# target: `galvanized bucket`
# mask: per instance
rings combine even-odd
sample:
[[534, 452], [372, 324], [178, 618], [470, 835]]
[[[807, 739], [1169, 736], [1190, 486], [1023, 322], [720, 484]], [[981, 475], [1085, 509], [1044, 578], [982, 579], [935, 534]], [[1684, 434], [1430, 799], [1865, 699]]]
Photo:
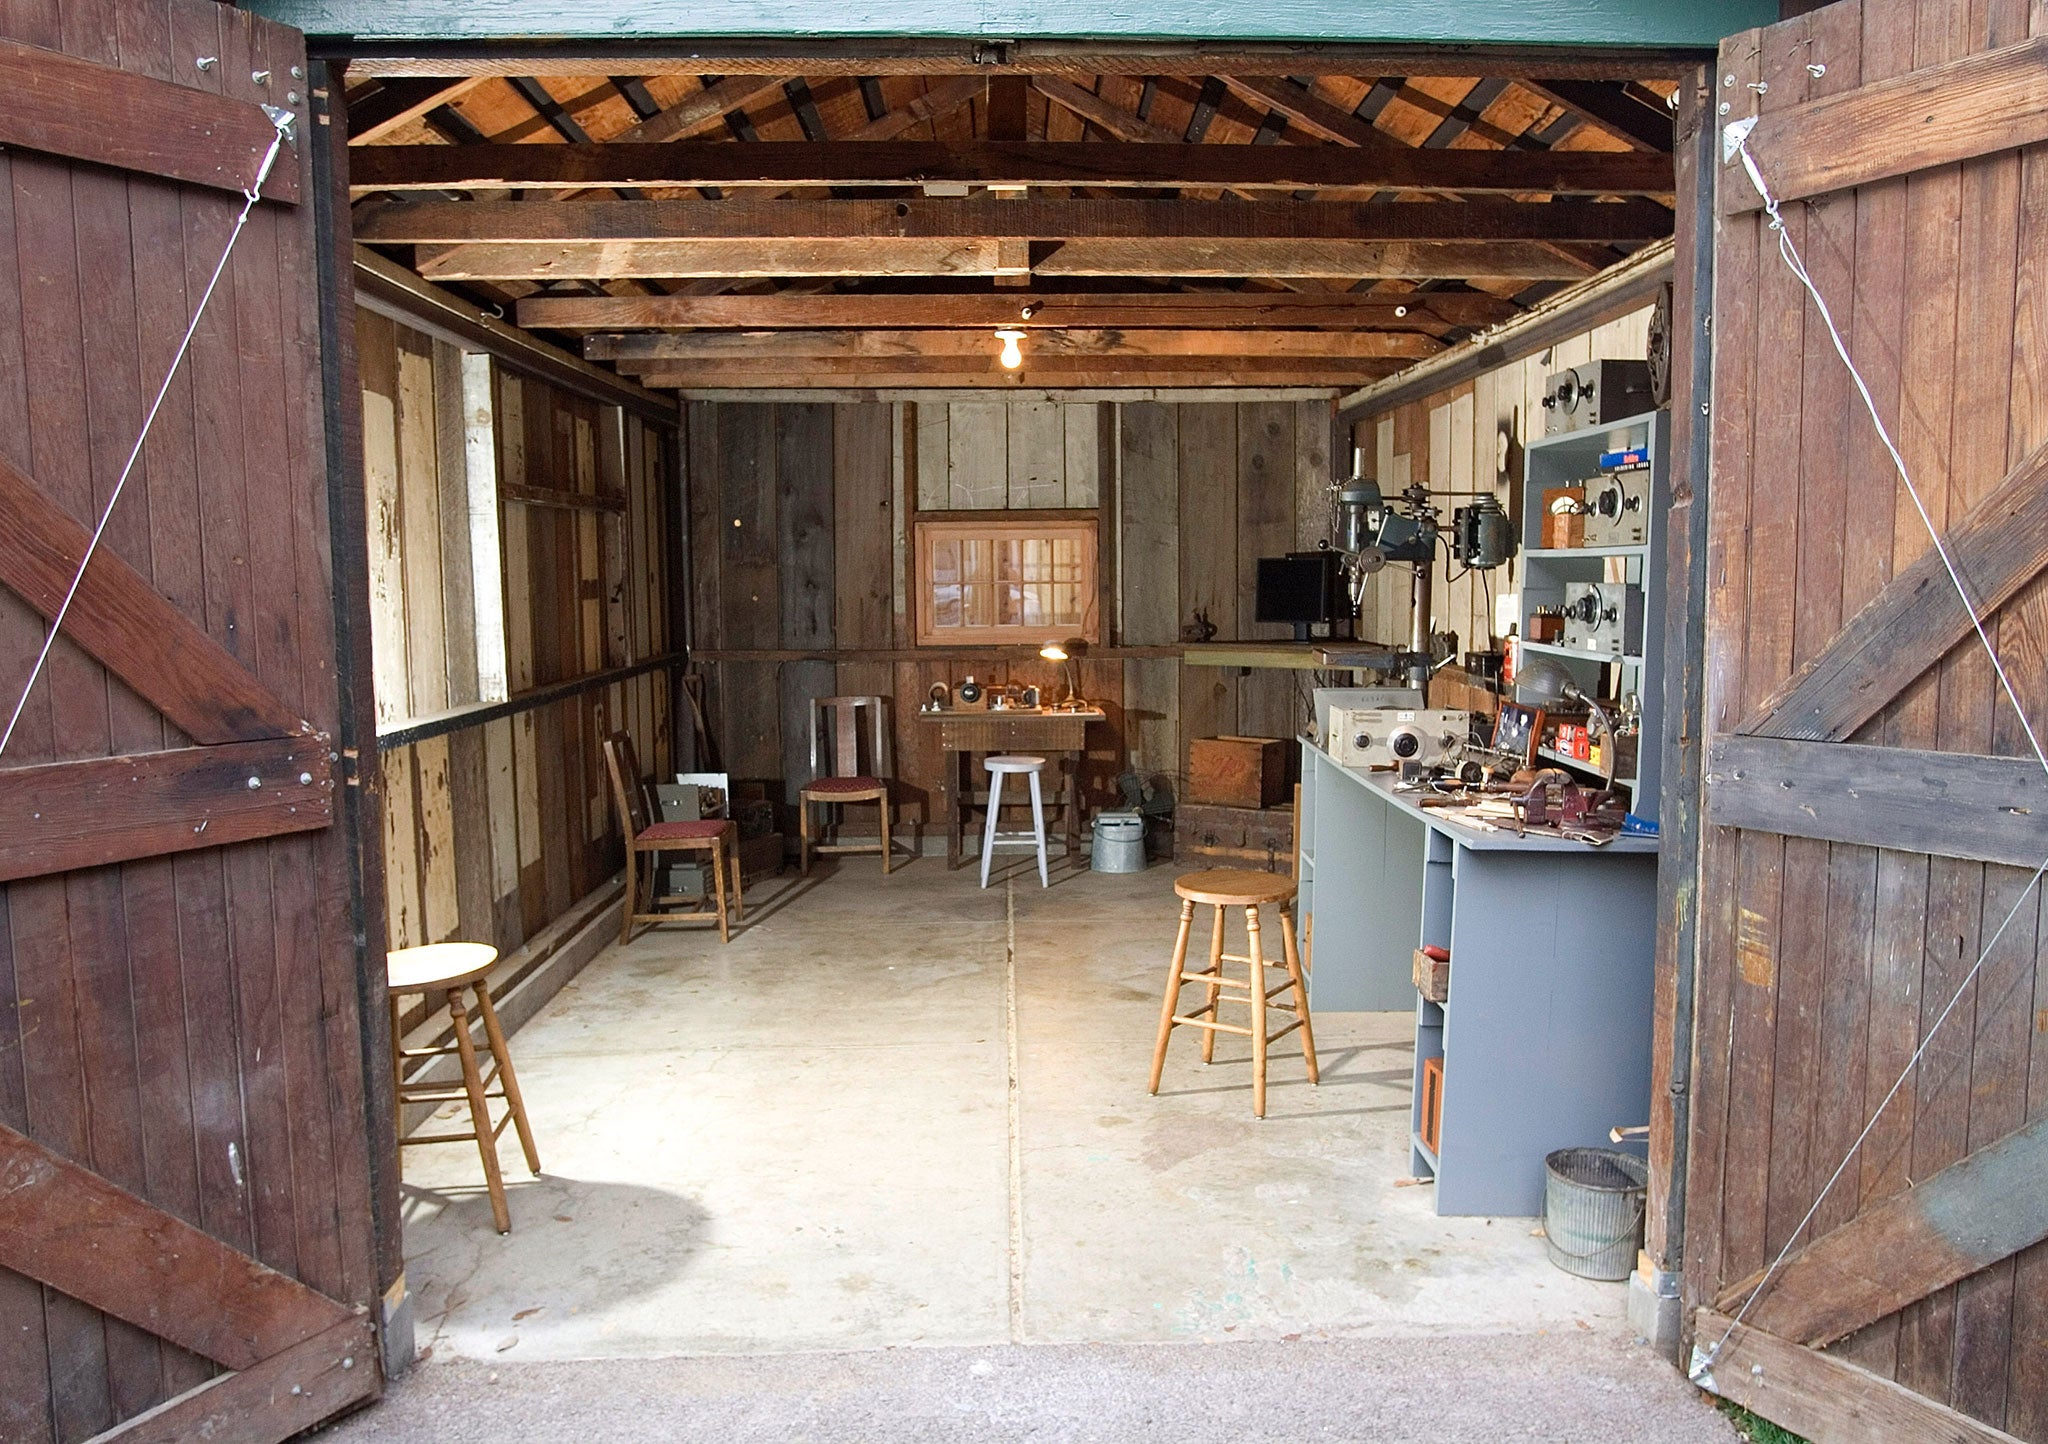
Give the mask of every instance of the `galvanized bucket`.
[[1626, 1279], [1634, 1268], [1642, 1236], [1648, 1168], [1642, 1160], [1610, 1149], [1580, 1147], [1554, 1151], [1547, 1156], [1544, 1218], [1547, 1251], [1551, 1262], [1567, 1272], [1592, 1280], [1615, 1281]]
[[1140, 813], [1129, 811], [1107, 811], [1097, 815], [1093, 822], [1093, 842], [1091, 852], [1091, 870], [1101, 873], [1122, 874], [1143, 871], [1147, 865], [1145, 844], [1146, 822]]

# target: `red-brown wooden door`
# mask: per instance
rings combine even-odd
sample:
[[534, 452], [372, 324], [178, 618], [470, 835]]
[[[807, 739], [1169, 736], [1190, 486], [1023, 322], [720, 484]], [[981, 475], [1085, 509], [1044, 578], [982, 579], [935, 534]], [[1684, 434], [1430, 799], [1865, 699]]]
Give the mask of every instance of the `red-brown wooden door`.
[[94, 1437], [279, 1440], [378, 1390], [370, 1169], [350, 855], [338, 810], [340, 694], [330, 550], [307, 68], [301, 37], [212, 0], [0, 0], [0, 707], [10, 709], [228, 235], [273, 129], [259, 102], [295, 112], [296, 123], [173, 386], [0, 768], [0, 1439], [12, 1444]]
[[2048, 143], [2048, 8], [2022, 0], [1849, 0], [1724, 43], [1710, 101], [1722, 129], [1755, 118], [1747, 142], [1949, 549], [1984, 610], [2021, 702], [2008, 702], [1823, 323], [1787, 264], [1739, 155], [1719, 154], [1713, 317], [1712, 457], [1706, 594], [1705, 765], [1696, 1016], [1684, 1275], [1701, 1381], [1817, 1441], [2048, 1440], [2048, 912], [2029, 880], [2048, 851], [2048, 786], [2019, 720], [2048, 713]]

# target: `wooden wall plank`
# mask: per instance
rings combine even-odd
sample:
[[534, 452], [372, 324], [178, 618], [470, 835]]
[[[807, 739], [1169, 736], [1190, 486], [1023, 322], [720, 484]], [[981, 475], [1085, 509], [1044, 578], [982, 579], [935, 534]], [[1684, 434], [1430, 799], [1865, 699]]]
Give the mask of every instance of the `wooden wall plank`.
[[1061, 405], [1065, 486], [1064, 506], [1078, 509], [1095, 507], [1099, 504], [1103, 491], [1101, 434], [1103, 412], [1109, 409], [1105, 403], [1069, 403]]
[[893, 416], [889, 406], [847, 404], [834, 407], [832, 477], [835, 493], [832, 513], [835, 589], [834, 634], [839, 646], [853, 648], [887, 648], [893, 642], [896, 578], [893, 552], [895, 501], [892, 455]]
[[1012, 509], [1066, 506], [1066, 430], [1061, 406], [1051, 401], [1009, 402], [1007, 409], [1006, 504]]
[[945, 510], [953, 507], [951, 478], [950, 407], [945, 403], [920, 402], [909, 404], [917, 440], [912, 455], [915, 461], [915, 500], [918, 510]]
[[778, 545], [772, 562], [780, 587], [781, 645], [792, 648], [830, 647], [834, 643], [835, 569], [833, 405], [818, 403], [796, 403], [776, 406], [775, 443], [775, 522]]
[[952, 402], [947, 409], [948, 505], [952, 510], [998, 509], [1008, 504], [1008, 402]]
[[726, 647], [776, 647], [781, 640], [780, 591], [776, 563], [775, 408], [764, 406], [726, 407], [720, 418], [720, 583]]
[[[1201, 612], [1220, 629], [1217, 635], [1227, 637], [1234, 625], [1238, 599], [1238, 409], [1227, 404], [1182, 406], [1179, 429], [1180, 615], [1186, 620]], [[1192, 738], [1229, 734], [1237, 730], [1238, 677], [1224, 668], [1183, 668], [1180, 711], [1182, 751]]]

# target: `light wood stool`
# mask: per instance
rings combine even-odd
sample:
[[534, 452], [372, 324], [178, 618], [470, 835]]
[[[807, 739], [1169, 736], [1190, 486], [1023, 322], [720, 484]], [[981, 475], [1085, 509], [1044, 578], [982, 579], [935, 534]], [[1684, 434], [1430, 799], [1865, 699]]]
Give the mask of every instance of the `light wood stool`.
[[[1148, 1092], [1158, 1094], [1171, 1032], [1178, 1025], [1203, 1029], [1202, 1062], [1212, 1062], [1217, 1032], [1250, 1036], [1253, 1055], [1253, 1112], [1259, 1119], [1266, 1115], [1266, 1071], [1269, 1045], [1298, 1028], [1309, 1081], [1319, 1083], [1306, 988], [1289, 907], [1296, 897], [1296, 884], [1287, 877], [1259, 871], [1217, 869], [1182, 875], [1174, 886], [1183, 903], [1162, 1006]], [[1207, 968], [1194, 972], [1186, 971], [1186, 956], [1196, 904], [1210, 904], [1215, 911]], [[1267, 960], [1262, 953], [1260, 906], [1276, 905], [1281, 926], [1283, 959]], [[1224, 953], [1226, 909], [1244, 909], [1248, 941], [1246, 955]], [[1205, 1005], [1186, 1016], [1176, 1012], [1182, 987], [1190, 981], [1206, 985]], [[1249, 1003], [1250, 1026], [1223, 1023], [1218, 1010], [1224, 1001]], [[1269, 1008], [1293, 1014], [1292, 1021], [1268, 1034], [1265, 1018]], [[1265, 988], [1265, 969], [1282, 967], [1288, 975], [1277, 987]], [[1225, 962], [1245, 963], [1248, 977], [1242, 980], [1224, 976]], [[1273, 1001], [1291, 990], [1292, 1002]]]
[[[484, 979], [498, 957], [497, 949], [486, 944], [453, 942], [396, 950], [387, 954], [387, 990], [391, 1016], [394, 1083], [402, 1146], [474, 1140], [478, 1146], [497, 1232], [509, 1233], [510, 1222], [496, 1142], [508, 1121], [515, 1124], [529, 1169], [538, 1177], [541, 1167], [506, 1042]], [[405, 1050], [400, 1036], [400, 996], [425, 993], [431, 1013], [437, 995], [444, 1000], [453, 1028], [453, 1046]], [[471, 1122], [471, 1131], [407, 1137], [403, 1132], [403, 1109], [406, 1103], [437, 1103], [467, 1101]], [[407, 1083], [403, 1072], [407, 1060], [452, 1056], [460, 1058], [462, 1081], [459, 1088], [424, 1082]], [[472, 993], [494, 1064], [488, 1076], [482, 1072], [462, 991], [466, 988]], [[505, 1117], [491, 1125], [488, 1098], [501, 1097], [508, 1105]]]

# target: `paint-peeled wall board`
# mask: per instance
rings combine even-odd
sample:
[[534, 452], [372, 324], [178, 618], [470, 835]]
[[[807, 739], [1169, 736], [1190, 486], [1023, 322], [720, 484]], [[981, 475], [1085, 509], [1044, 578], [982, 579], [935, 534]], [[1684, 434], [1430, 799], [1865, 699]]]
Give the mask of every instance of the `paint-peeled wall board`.
[[833, 419], [836, 407], [822, 403], [796, 403], [777, 406], [775, 464], [777, 547], [776, 562], [781, 594], [781, 646], [793, 649], [829, 648], [833, 645], [835, 504]]
[[769, 649], [781, 646], [781, 607], [776, 510], [776, 405], [747, 403], [722, 405], [719, 420], [721, 507], [720, 583], [726, 648]]
[[453, 826], [458, 937], [495, 942], [493, 856], [486, 727], [469, 727], [448, 735], [449, 800]]
[[948, 408], [948, 446], [949, 508], [957, 510], [1002, 509], [1008, 502], [1008, 402], [952, 402]]
[[410, 707], [413, 716], [444, 711], [448, 703], [447, 670], [442, 609], [437, 414], [434, 392], [433, 341], [403, 326], [398, 331], [398, 437], [401, 513], [400, 545], [402, 553]]
[[1007, 413], [1007, 504], [1011, 509], [1056, 508], [1068, 505], [1066, 482], [1066, 434], [1061, 405], [1048, 401], [1010, 402]]
[[840, 648], [887, 648], [892, 644], [895, 597], [893, 551], [895, 486], [892, 462], [893, 407], [868, 403], [834, 407], [832, 479], [835, 493], [832, 508], [834, 585], [836, 590], [834, 633]]
[[780, 782], [783, 770], [783, 756], [778, 665], [771, 662], [721, 662], [717, 667], [720, 701], [721, 752], [732, 780]]
[[1105, 454], [1103, 435], [1104, 413], [1112, 409], [1105, 403], [1065, 403], [1061, 405], [1065, 475], [1065, 507], [1078, 509], [1098, 506], [1102, 493], [1102, 473]]
[[540, 869], [546, 917], [559, 917], [578, 896], [573, 879], [572, 852], [581, 829], [572, 830], [572, 781], [564, 764], [569, 762], [568, 737], [564, 714], [569, 702], [559, 702], [532, 710], [533, 732], [537, 757], [546, 761], [537, 768], [537, 812], [540, 841]]
[[[1319, 401], [1299, 401], [1295, 405], [1294, 437], [1295, 527], [1293, 545], [1295, 550], [1314, 550], [1332, 538], [1333, 499], [1330, 489], [1332, 482], [1331, 444], [1335, 429], [1331, 404]], [[1348, 465], [1349, 456], [1336, 459]]]
[[445, 736], [426, 739], [413, 746], [418, 804], [415, 822], [419, 837], [422, 905], [421, 922], [425, 941], [442, 942], [454, 936], [460, 920], [456, 875], [456, 843], [449, 763], [449, 739]]
[[1181, 529], [1179, 440], [1181, 407], [1158, 402], [1138, 402], [1121, 405], [1118, 509], [1120, 525], [1121, 642], [1135, 646], [1169, 645], [1177, 641], [1184, 614], [1180, 604], [1180, 559]]
[[373, 680], [379, 724], [390, 724], [410, 715], [404, 600], [401, 503], [398, 452], [397, 328], [389, 319], [370, 311], [358, 311], [359, 367], [362, 390], [363, 457], [369, 569], [369, 597], [372, 625]]
[[912, 418], [916, 443], [906, 457], [915, 464], [915, 496], [917, 509], [923, 511], [947, 510], [952, 506], [950, 456], [950, 408], [948, 404], [936, 402], [905, 403]]
[[514, 696], [531, 689], [536, 683], [535, 641], [533, 624], [532, 541], [529, 531], [530, 508], [521, 503], [507, 501], [502, 506], [500, 526], [503, 549], [502, 565], [506, 613], [506, 654], [509, 692]]
[[[1200, 614], [1218, 629], [1217, 636], [1227, 639], [1234, 628], [1238, 607], [1238, 468], [1237, 407], [1226, 402], [1179, 405], [1179, 444], [1180, 614], [1184, 620]], [[1238, 676], [1228, 668], [1183, 667], [1180, 717], [1183, 759], [1188, 742], [1196, 738], [1231, 734], [1237, 731]]]
[[441, 606], [446, 664], [447, 704], [454, 707], [480, 701], [478, 633], [476, 625], [466, 447], [465, 395], [462, 352], [451, 344], [436, 340], [433, 351], [434, 426], [439, 523]]
[[601, 671], [607, 664], [607, 598], [611, 588], [607, 587], [599, 514], [583, 511], [575, 514], [575, 534], [581, 620], [580, 661], [583, 672]]
[[1180, 771], [1179, 714], [1181, 664], [1174, 658], [1128, 658], [1123, 664], [1124, 734], [1131, 768], [1148, 780], [1160, 777], [1171, 779]]
[[498, 457], [496, 406], [492, 376], [493, 363], [487, 355], [466, 353], [460, 356], [466, 508], [478, 700], [503, 701], [509, 693], [506, 653], [506, 608], [500, 514], [497, 493]]
[[690, 549], [689, 644], [694, 648], [716, 648], [724, 644], [724, 624], [721, 584], [721, 506], [722, 488], [718, 430], [721, 408], [717, 403], [690, 402], [685, 411], [687, 470], [685, 490], [688, 508], [688, 544]]
[[379, 753], [383, 782], [388, 946], [396, 950], [426, 942], [422, 913], [413, 748], [396, 748]]
[[489, 910], [485, 916], [491, 920], [500, 949], [505, 947], [510, 925], [518, 923], [518, 789], [512, 768], [514, 718], [501, 717], [478, 728], [483, 738], [483, 819], [489, 828]]

